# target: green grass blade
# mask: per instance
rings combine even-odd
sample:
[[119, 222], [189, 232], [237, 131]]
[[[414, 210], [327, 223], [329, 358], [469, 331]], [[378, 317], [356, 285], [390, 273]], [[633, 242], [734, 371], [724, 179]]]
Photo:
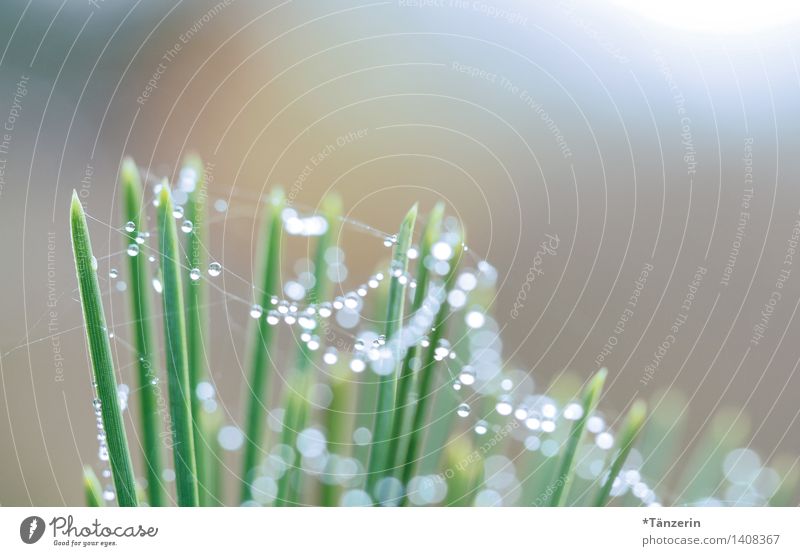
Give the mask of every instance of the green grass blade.
[[800, 469], [799, 460], [793, 456], [779, 456], [772, 466], [778, 473], [781, 478], [781, 481], [777, 489], [771, 495], [769, 501], [769, 505], [775, 507], [789, 507], [797, 505], [796, 499], [800, 482]]
[[[295, 449], [298, 434], [305, 429], [311, 409], [308, 399], [311, 383], [307, 375], [314, 362], [316, 352], [310, 349], [306, 343], [301, 341], [298, 348], [298, 359], [296, 373], [289, 382], [286, 410], [283, 426], [281, 443]], [[307, 294], [307, 302], [312, 305], [322, 302], [330, 293], [330, 285], [327, 274], [327, 264], [325, 256], [334, 239], [338, 237], [342, 204], [339, 195], [330, 195], [323, 201], [321, 213], [328, 224], [326, 231], [318, 237], [315, 254], [314, 285]], [[298, 454], [295, 462], [278, 481], [278, 493], [275, 505], [294, 505], [299, 502], [301, 477]], [[328, 321], [320, 322], [327, 327]]]
[[641, 472], [645, 478], [657, 481], [667, 489], [671, 483], [670, 478], [675, 472], [670, 472], [670, 468], [679, 457], [686, 430], [688, 418], [688, 402], [686, 396], [676, 390], [672, 389], [658, 394], [650, 399], [650, 405], [652, 409], [647, 420], [638, 449], [643, 457]]
[[435, 370], [438, 363], [435, 358], [435, 350], [446, 329], [447, 320], [450, 315], [450, 306], [447, 300], [447, 292], [452, 289], [457, 275], [458, 264], [462, 257], [463, 239], [455, 245], [451, 265], [442, 287], [442, 301], [429, 337], [429, 345], [422, 359], [419, 374], [414, 411], [404, 460], [401, 472], [401, 480], [404, 485], [408, 485], [419, 463], [421, 449], [426, 430], [426, 421], [434, 395], [435, 379]]
[[714, 417], [693, 450], [676, 489], [677, 494], [675, 504], [691, 505], [706, 497], [713, 496], [725, 480], [722, 470], [725, 456], [748, 439], [751, 429], [750, 419], [737, 408], [727, 407], [721, 409]]
[[117, 384], [96, 270], [97, 264], [93, 255], [84, 211], [76, 192], [73, 191], [71, 207], [71, 237], [88, 345], [107, 443], [111, 468], [119, 506], [137, 506], [134, 473], [118, 399]]
[[[197, 471], [199, 504], [206, 507], [211, 501], [208, 485], [207, 469], [211, 455], [202, 427], [205, 421], [202, 417], [202, 402], [197, 395], [197, 385], [208, 379], [207, 362], [207, 350], [210, 344], [206, 340], [206, 331], [208, 327], [207, 311], [208, 288], [206, 280], [187, 280], [185, 284], [186, 304], [187, 348], [192, 417]], [[205, 253], [206, 221], [206, 201], [207, 195], [203, 164], [199, 157], [190, 154], [185, 160], [182, 172], [194, 172], [195, 188], [189, 192], [184, 215], [185, 221], [191, 223], [191, 230], [186, 236], [186, 265], [190, 269], [204, 269], [207, 265]]]
[[[310, 304], [317, 304], [324, 301], [332, 293], [327, 273], [326, 251], [338, 241], [341, 226], [342, 200], [337, 194], [330, 194], [323, 200], [320, 212], [328, 224], [327, 230], [318, 238], [315, 255], [315, 279], [314, 286], [309, 289], [306, 298]], [[311, 362], [311, 351], [301, 345], [302, 352], [300, 365], [308, 366]]]
[[[148, 276], [147, 267], [142, 254], [127, 257], [129, 270], [129, 287], [134, 338], [137, 360], [141, 429], [143, 456], [147, 480], [147, 498], [150, 506], [161, 506], [163, 502], [163, 491], [161, 481], [161, 446], [159, 438], [161, 428], [158, 404], [158, 378], [150, 296], [150, 282]], [[133, 231], [126, 231], [124, 237], [126, 247], [135, 243], [137, 235], [144, 232], [141, 209], [143, 202], [141, 181], [137, 167], [132, 159], [126, 158], [123, 162], [121, 173], [121, 183], [123, 191], [123, 213], [124, 221], [133, 224]]]
[[[364, 373], [351, 374], [351, 383], [354, 390], [354, 413], [351, 434], [361, 428], [371, 431], [374, 424], [374, 412], [376, 404], [379, 383], [376, 375], [367, 369]], [[384, 321], [387, 309], [390, 280], [379, 280], [378, 287], [371, 292], [372, 304], [367, 307], [366, 316], [372, 323], [380, 323]], [[360, 462], [368, 462], [371, 443], [355, 444], [351, 435], [350, 440], [351, 456]], [[389, 265], [389, 260], [380, 262], [374, 269], [374, 274], [382, 273]]]
[[468, 440], [463, 436], [448, 441], [445, 450], [445, 470], [437, 476], [440, 480], [443, 475], [447, 483], [447, 493], [444, 506], [471, 506], [479, 486], [483, 479], [484, 468], [483, 459]]
[[87, 507], [101, 507], [105, 505], [102, 495], [102, 491], [100, 483], [92, 468], [88, 466], [84, 466], [83, 472], [84, 490]]
[[[268, 384], [271, 346], [274, 328], [266, 322], [265, 317], [254, 321], [251, 343], [249, 387], [247, 393], [247, 405], [245, 443], [243, 459], [241, 501], [245, 502], [251, 499], [252, 474], [259, 461], [265, 416], [265, 401], [268, 397]], [[260, 273], [262, 289], [260, 304], [266, 312], [271, 306], [271, 297], [279, 293], [279, 284], [281, 253], [282, 224], [281, 213], [286, 204], [283, 190], [277, 189], [272, 192], [266, 211], [263, 225], [262, 246], [263, 252]]]
[[298, 504], [300, 500], [301, 455], [296, 449], [296, 443], [298, 435], [305, 427], [310, 412], [309, 393], [311, 385], [311, 378], [307, 372], [293, 376], [289, 384], [287, 393], [285, 417], [284, 416], [281, 444], [292, 447], [295, 456], [278, 482], [278, 491], [274, 506], [292, 506]]
[[[402, 465], [401, 447], [404, 438], [408, 437], [408, 414], [412, 408], [413, 400], [411, 395], [414, 377], [413, 361], [421, 351], [418, 346], [413, 349], [409, 349], [404, 359], [397, 383], [394, 415], [388, 456], [392, 458], [391, 467], [399, 473]], [[428, 293], [429, 271], [428, 266], [424, 263], [430, 255], [434, 242], [439, 238], [441, 223], [444, 212], [444, 203], [438, 203], [430, 214], [422, 235], [417, 273], [416, 284], [410, 315], [413, 315], [422, 308], [423, 302]]]
[[583, 413], [580, 418], [575, 421], [568, 437], [557, 475], [555, 479], [553, 492], [550, 502], [550, 506], [559, 506], [566, 499], [572, 477], [575, 459], [579, 444], [585, 431], [587, 421], [596, 408], [607, 374], [606, 368], [597, 372], [584, 389], [582, 403]]
[[224, 456], [220, 445], [217, 439], [220, 430], [223, 425], [223, 416], [220, 408], [212, 412], [204, 411], [200, 413], [200, 429], [203, 435], [203, 441], [206, 448], [205, 473], [206, 500], [204, 505], [211, 506], [219, 506], [224, 504], [223, 479]]
[[173, 211], [173, 205], [168, 185], [164, 183], [159, 194], [158, 214], [159, 244], [163, 290], [162, 294], [168, 383], [177, 497], [179, 506], [198, 506], [197, 476], [191, 410], [191, 395], [187, 360], [185, 310], [177, 229]]
[[[356, 385], [352, 379], [352, 373], [347, 365], [341, 362], [332, 369], [330, 376], [330, 386], [332, 393], [331, 402], [324, 412], [323, 417], [327, 438], [329, 454], [346, 458], [349, 454], [349, 447], [351, 442], [349, 434], [353, 428], [354, 392]], [[337, 505], [342, 490], [331, 475], [336, 471], [331, 457], [325, 471], [328, 480], [324, 481], [320, 490], [320, 506], [331, 507]]]
[[603, 506], [607, 503], [609, 495], [615, 479], [619, 474], [643, 426], [646, 416], [646, 404], [642, 401], [636, 401], [628, 412], [625, 423], [619, 437], [618, 450], [612, 463], [605, 481], [596, 496], [594, 506]]
[[[395, 372], [380, 376], [379, 380], [377, 405], [368, 467], [367, 490], [370, 496], [374, 496], [374, 485], [387, 472], [389, 457], [389, 440], [392, 424], [397, 376], [401, 364], [399, 352], [395, 352]], [[407, 213], [398, 233], [390, 272], [391, 276], [385, 333], [386, 341], [397, 344], [395, 337], [401, 329], [403, 319], [406, 287], [394, 273], [398, 271], [406, 273], [408, 264], [408, 250], [411, 244], [417, 213], [416, 203]]]

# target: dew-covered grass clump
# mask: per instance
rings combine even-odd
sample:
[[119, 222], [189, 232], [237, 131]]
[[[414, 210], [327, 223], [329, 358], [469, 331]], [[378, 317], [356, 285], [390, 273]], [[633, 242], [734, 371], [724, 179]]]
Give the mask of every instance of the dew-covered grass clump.
[[[332, 193], [314, 210], [300, 210], [277, 188], [262, 198], [252, 282], [224, 266], [207, 242], [216, 223], [227, 217], [228, 202], [210, 196], [200, 159], [189, 156], [172, 184], [161, 178], [142, 180], [135, 162], [126, 159], [121, 167], [120, 255], [105, 269], [93, 257], [84, 207], [73, 197], [71, 220], [74, 255], [94, 381], [87, 388], [87, 409], [96, 415], [99, 461], [83, 470], [87, 505], [403, 506], [695, 505], [784, 505], [793, 502], [799, 474], [793, 462], [772, 457], [768, 463], [746, 445], [749, 425], [741, 414], [721, 412], [691, 454], [685, 454], [686, 400], [672, 391], [644, 400], [619, 408], [608, 407], [603, 398], [607, 369], [561, 374], [553, 384], [541, 385], [504, 356], [501, 329], [491, 312], [499, 272], [467, 247], [465, 228], [442, 205], [411, 207], [395, 230], [380, 230], [345, 218], [342, 200]], [[227, 403], [219, 396], [211, 363], [216, 343], [211, 324], [216, 317], [237, 321], [242, 359], [225, 366], [226, 373], [241, 369], [241, 403]], [[358, 241], [384, 249], [369, 275], [352, 276], [340, 238], [345, 232], [357, 234]], [[113, 335], [106, 325], [100, 282], [129, 297], [130, 327]], [[135, 429], [125, 431], [123, 414], [130, 407], [135, 410]], [[226, 285], [246, 281], [249, 294], [241, 295]], [[121, 355], [116, 369], [111, 346]]]

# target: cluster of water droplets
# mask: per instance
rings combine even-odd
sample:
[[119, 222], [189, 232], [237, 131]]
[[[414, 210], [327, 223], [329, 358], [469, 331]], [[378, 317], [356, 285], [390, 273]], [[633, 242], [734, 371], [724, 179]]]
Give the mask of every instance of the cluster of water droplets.
[[[500, 433], [514, 420], [518, 425], [509, 434], [528, 451], [554, 458], [561, 449], [558, 433], [582, 415], [582, 406], [574, 401], [560, 407], [554, 399], [535, 391], [532, 379], [523, 371], [506, 371], [498, 325], [483, 304], [471, 301], [474, 292], [491, 290], [497, 282], [497, 269], [482, 259], [458, 273], [450, 290], [444, 285], [458, 247], [467, 252], [452, 224], [434, 245], [425, 260], [418, 260], [421, 254], [417, 246], [409, 247], [407, 258], [429, 269], [430, 285], [420, 310], [409, 316], [397, 335], [389, 338], [361, 325], [367, 296], [387, 279], [396, 279], [414, 299], [417, 283], [401, 262], [393, 260], [389, 267], [368, 277], [363, 283], [329, 300], [307, 302], [315, 283], [315, 264], [306, 258], [295, 262], [295, 277], [282, 283], [282, 295], [272, 297], [267, 307], [256, 304], [246, 306], [250, 319], [264, 319], [269, 326], [285, 325], [297, 331], [295, 335], [311, 351], [322, 350], [321, 363], [330, 366], [345, 362], [354, 374], [369, 370], [379, 376], [396, 372], [398, 362], [414, 347], [428, 348], [435, 317], [445, 301], [451, 310], [448, 328], [459, 335], [457, 342], [441, 336], [434, 347], [434, 359], [448, 370], [451, 386], [463, 399], [453, 408], [458, 419], [471, 420], [469, 426], [477, 438]], [[252, 492], [255, 503], [268, 504], [277, 494], [277, 481], [293, 464], [323, 482], [345, 487], [342, 505], [372, 504], [372, 498], [385, 505], [394, 505], [406, 490], [412, 505], [439, 504], [446, 496], [446, 483], [437, 476], [419, 475], [403, 486], [394, 477], [383, 480], [372, 496], [362, 490], [364, 466], [356, 457], [345, 457], [329, 452], [324, 431], [319, 427], [310, 427], [299, 434], [296, 447], [277, 445], [257, 470]], [[513, 462], [501, 455], [487, 458], [487, 483], [475, 500], [478, 505], [512, 504], [520, 481]], [[597, 457], [583, 458], [576, 471], [583, 478], [599, 478], [606, 453], [614, 447], [614, 437], [600, 414], [594, 414], [587, 419], [591, 449], [598, 452]], [[644, 483], [632, 457], [618, 477], [613, 478], [612, 497], [631, 492], [646, 504], [658, 504], [656, 494]], [[328, 230], [328, 222], [320, 215], [302, 215], [292, 207], [282, 211], [283, 228], [289, 235], [318, 236]], [[198, 181], [192, 168], [184, 168], [172, 193], [175, 204], [173, 214], [183, 233], [190, 234], [195, 225], [185, 217], [183, 205]], [[335, 245], [325, 252], [327, 278], [335, 284], [343, 284], [349, 275], [344, 252]], [[217, 440], [224, 450], [236, 451], [244, 444], [243, 432], [236, 426], [221, 427]], [[332, 322], [353, 337], [348, 350], [328, 345], [322, 329], [327, 330]], [[137, 231], [134, 222], [127, 222], [123, 230], [135, 239], [126, 249], [127, 256], [136, 257], [151, 234]], [[217, 409], [214, 387], [209, 383], [201, 383], [195, 393], [209, 413]], [[352, 433], [355, 446], [370, 444], [371, 431], [361, 426]], [[205, 270], [209, 278], [217, 278], [223, 273], [222, 263], [212, 260]], [[281, 409], [271, 412], [270, 426], [280, 432]], [[397, 235], [381, 235], [384, 247], [396, 248]], [[204, 276], [200, 268], [187, 269], [189, 279], [195, 283]], [[226, 212], [228, 203], [220, 198], [212, 204], [217, 212]], [[478, 404], [485, 412], [487, 397], [492, 411], [481, 415], [472, 408]], [[163, 289], [157, 277], [151, 282], [156, 293]], [[108, 277], [117, 281], [119, 273], [112, 268]], [[155, 206], [161, 184], [154, 185]], [[102, 441], [100, 451], [107, 458], [107, 448]], [[325, 407], [325, 394], [319, 405]]]
[[[102, 497], [107, 502], [113, 501], [116, 497], [114, 485], [112, 483], [112, 472], [110, 466], [110, 461], [106, 430], [104, 424], [102, 402], [97, 393], [97, 384], [93, 380], [93, 388], [95, 392], [95, 396], [92, 402], [92, 406], [96, 425], [96, 437], [98, 444], [98, 457], [101, 469], [100, 478], [103, 483]], [[130, 391], [127, 385], [121, 384], [117, 388], [119, 407], [122, 412], [126, 409]]]
[[750, 507], [767, 505], [772, 496], [776, 494], [782, 482], [781, 476], [775, 469], [764, 464], [758, 453], [749, 448], [737, 448], [727, 453], [722, 461], [721, 470], [724, 479], [722, 483], [711, 496], [691, 501], [691, 505], [700, 506], [743, 506]]
[[[177, 187], [171, 191], [172, 199], [175, 204], [173, 208], [173, 217], [179, 221], [179, 228], [185, 235], [194, 232], [194, 223], [190, 220], [185, 218], [185, 210], [183, 205], [188, 199], [188, 194], [196, 189], [197, 176], [194, 168], [186, 167], [181, 170]], [[123, 231], [129, 235], [133, 235], [133, 240], [125, 249], [126, 256], [137, 257], [142, 254], [142, 249], [151, 236], [150, 231], [137, 231], [134, 221], [128, 221], [123, 227]], [[115, 267], [109, 270], [109, 278], [115, 281], [115, 288], [121, 292], [127, 290], [127, 284], [119, 278], [119, 272]], [[215, 278], [221, 275], [223, 269], [221, 263], [213, 261], [208, 264], [206, 271], [210, 277]], [[201, 279], [203, 274], [202, 270], [198, 268], [190, 268], [187, 273], [190, 281], [195, 282]], [[225, 212], [228, 206], [227, 201], [218, 198], [212, 205], [217, 212]], [[157, 276], [151, 279], [151, 284], [155, 292], [159, 294], [163, 292], [163, 285]], [[160, 181], [153, 186], [153, 205], [158, 206], [158, 194], [163, 186]], [[149, 254], [147, 260], [151, 263], [157, 263], [157, 257], [153, 254]]]
[[[309, 426], [298, 433], [295, 446], [280, 444], [274, 445], [258, 467], [252, 471], [254, 475], [251, 485], [252, 502], [247, 505], [268, 505], [274, 502], [278, 494], [278, 484], [281, 478], [294, 467], [299, 467], [303, 473], [325, 484], [338, 486], [348, 489], [358, 489], [362, 484], [365, 471], [363, 464], [358, 458], [350, 456], [342, 456], [332, 453], [324, 430], [317, 426]], [[269, 412], [268, 425], [275, 434], [280, 434], [283, 429], [283, 419], [286, 412], [282, 409], [276, 409]], [[315, 403], [323, 405], [329, 404], [332, 398], [332, 394], [326, 385], [319, 385], [313, 396]], [[364, 429], [357, 429], [353, 437], [363, 436], [366, 431], [366, 438], [359, 438], [358, 445], [369, 444], [369, 432]]]

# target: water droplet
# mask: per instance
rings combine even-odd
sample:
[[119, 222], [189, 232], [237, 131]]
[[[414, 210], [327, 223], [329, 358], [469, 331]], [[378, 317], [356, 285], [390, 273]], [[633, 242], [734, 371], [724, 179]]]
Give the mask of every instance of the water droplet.
[[286, 296], [293, 300], [298, 301], [304, 298], [306, 293], [306, 289], [303, 285], [296, 281], [287, 281], [284, 287], [284, 292]]
[[593, 415], [588, 418], [586, 426], [588, 431], [594, 433], [598, 433], [602, 432], [605, 428], [605, 422], [603, 418], [597, 415]]
[[115, 498], [115, 494], [114, 489], [110, 486], [112, 485], [108, 485], [104, 488], [103, 493], [103, 499], [107, 501], [113, 501]]
[[412, 260], [416, 259], [419, 255], [419, 252], [417, 248], [413, 247], [412, 247], [408, 249], [407, 254], [408, 258]]
[[114, 279], [118, 277], [118, 273], [117, 269], [113, 268], [109, 270], [109, 277], [112, 279]]
[[465, 272], [460, 275], [457, 280], [457, 286], [461, 289], [465, 291], [472, 291], [477, 285], [477, 279], [475, 275], [469, 272]]
[[237, 427], [228, 425], [221, 428], [218, 433], [217, 440], [222, 448], [227, 451], [234, 451], [239, 449], [244, 442], [244, 436], [241, 430]]
[[513, 406], [507, 397], [502, 397], [496, 405], [496, 410], [499, 414], [503, 416], [507, 416], [511, 414], [513, 410]]
[[187, 233], [191, 233], [193, 229], [193, 225], [192, 221], [188, 220], [184, 220], [182, 224], [181, 223], [181, 228], [182, 232]]
[[263, 308], [258, 304], [253, 304], [250, 309], [249, 313], [251, 318], [256, 319], [260, 318], [262, 316], [263, 312]]
[[398, 235], [395, 234], [388, 236], [387, 235], [384, 239], [384, 246], [389, 247], [394, 246], [397, 242], [397, 236]]
[[135, 231], [135, 223], [132, 221], [128, 221], [125, 225], [124, 230], [129, 233], [131, 233]]
[[471, 385], [475, 383], [476, 377], [476, 373], [473, 367], [467, 365], [462, 368], [461, 372], [458, 377], [461, 382], [465, 385]]
[[135, 239], [135, 243], [139, 245], [143, 244], [144, 243], [147, 236], [144, 233], [140, 232], [136, 235]]
[[209, 264], [208, 268], [208, 272], [211, 277], [216, 277], [220, 275], [222, 271], [222, 265], [217, 262], [213, 262]]
[[125, 411], [127, 409], [128, 403], [129, 387], [125, 384], [118, 385], [117, 394], [118, 399], [119, 407], [121, 411]]
[[478, 311], [471, 311], [466, 314], [465, 321], [468, 326], [473, 329], [477, 329], [483, 327], [485, 321], [485, 317], [483, 313]]
[[272, 326], [277, 325], [280, 321], [280, 317], [278, 312], [274, 310], [270, 310], [267, 315], [266, 320], [267, 323]]
[[332, 313], [332, 308], [331, 303], [327, 302], [323, 302], [319, 307], [318, 313], [321, 317], [326, 318], [330, 317]]
[[305, 330], [312, 330], [316, 328], [316, 321], [312, 317], [305, 315], [298, 317], [298, 324]]
[[98, 267], [98, 262], [96, 258], [97, 257], [92, 256], [90, 260], [91, 268], [95, 271], [97, 271]]
[[450, 344], [448, 340], [441, 338], [438, 344], [434, 351], [434, 359], [437, 361], [441, 361], [450, 355]]
[[337, 363], [338, 359], [338, 354], [336, 349], [332, 347], [328, 348], [323, 356], [323, 361], [329, 365], [333, 365]]
[[448, 294], [447, 299], [449, 303], [453, 309], [457, 309], [463, 307], [466, 302], [466, 296], [465, 292], [459, 289], [452, 289]]
[[393, 260], [390, 266], [390, 272], [393, 277], [398, 278], [403, 275], [404, 271], [404, 266], [402, 262], [397, 260]]
[[465, 403], [461, 403], [458, 407], [456, 412], [459, 417], [465, 417], [469, 416], [471, 409], [469, 405]]
[[606, 432], [602, 432], [595, 437], [595, 442], [598, 447], [603, 450], [608, 450], [612, 448], [614, 441], [613, 437], [610, 433]]
[[363, 339], [360, 338], [355, 341], [354, 345], [354, 349], [357, 351], [361, 351], [365, 348], [365, 343]]
[[450, 259], [453, 254], [453, 250], [451, 246], [445, 242], [441, 241], [434, 244], [431, 250], [431, 253], [435, 259], [442, 261], [446, 261]]
[[214, 398], [215, 394], [215, 388], [211, 383], [206, 381], [202, 381], [197, 384], [195, 391], [196, 395], [198, 399], [204, 401], [209, 400]]
[[150, 384], [155, 386], [159, 384], [159, 379], [158, 377], [154, 377], [150, 380]]
[[353, 293], [348, 293], [344, 299], [344, 306], [349, 309], [356, 309], [359, 304], [359, 299], [357, 295]]
[[583, 409], [581, 405], [574, 402], [567, 405], [563, 411], [563, 415], [565, 419], [572, 421], [579, 419], [583, 416]]
[[152, 286], [155, 291], [159, 294], [163, 292], [163, 286], [161, 282], [158, 278], [153, 278], [152, 281]]
[[183, 206], [177, 205], [173, 207], [173, 214], [174, 218], [178, 219], [183, 218], [184, 214], [184, 210]]
[[196, 281], [200, 279], [201, 275], [201, 272], [199, 268], [191, 268], [189, 276], [192, 281]]
[[475, 425], [474, 429], [476, 434], [481, 435], [485, 435], [488, 431], [488, 423], [484, 420], [479, 420]]
[[366, 364], [364, 360], [356, 358], [350, 361], [350, 369], [356, 373], [360, 373], [364, 371], [366, 367]]
[[128, 247], [126, 251], [127, 255], [132, 257], [138, 255], [140, 250], [138, 245], [135, 243], [131, 243]]

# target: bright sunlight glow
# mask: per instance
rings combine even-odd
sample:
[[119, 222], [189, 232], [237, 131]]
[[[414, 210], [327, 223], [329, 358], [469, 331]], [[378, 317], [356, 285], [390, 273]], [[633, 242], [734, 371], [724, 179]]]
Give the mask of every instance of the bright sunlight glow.
[[690, 31], [726, 34], [754, 33], [794, 22], [800, 17], [800, 0], [622, 0], [612, 0], [617, 4], [650, 19], [665, 25]]

